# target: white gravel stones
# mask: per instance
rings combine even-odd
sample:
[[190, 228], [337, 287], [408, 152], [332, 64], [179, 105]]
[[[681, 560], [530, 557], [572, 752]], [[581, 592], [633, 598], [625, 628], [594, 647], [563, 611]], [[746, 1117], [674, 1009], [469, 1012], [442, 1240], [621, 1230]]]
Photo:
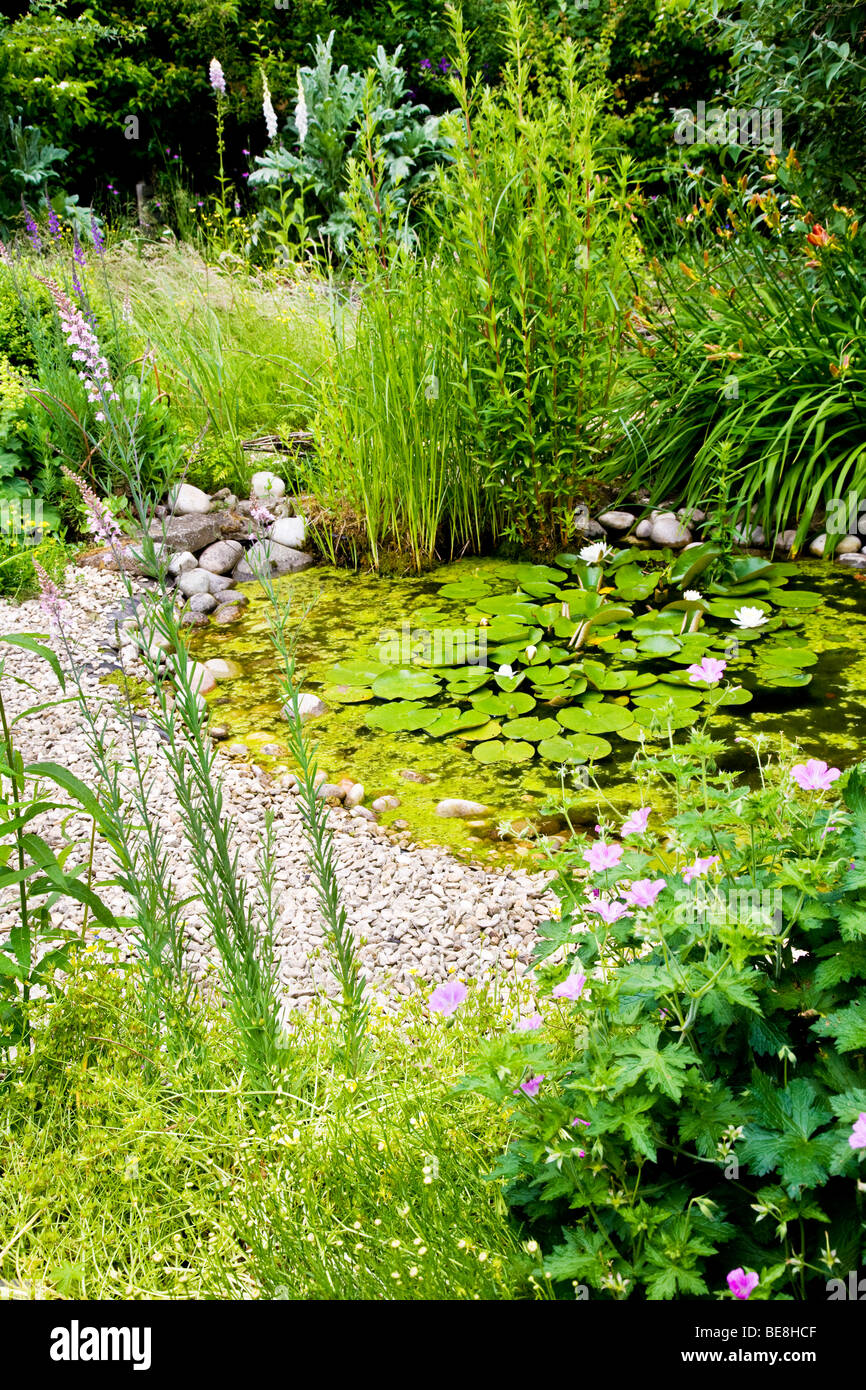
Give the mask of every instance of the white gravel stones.
[[[501, 872], [459, 862], [445, 849], [400, 848], [361, 804], [346, 810], [338, 804], [327, 812], [335, 838], [336, 865], [350, 927], [360, 941], [363, 970], [374, 990], [415, 991], [419, 981], [440, 982], [454, 972], [470, 976], [527, 965], [537, 926], [556, 909], [545, 875], [530, 876], [521, 868]], [[324, 938], [297, 800], [288, 790], [286, 774], [274, 779], [248, 761], [248, 747], [234, 743], [235, 757], [218, 756], [217, 769], [241, 867], [255, 885], [261, 866], [260, 836], [268, 810], [273, 813], [276, 847], [277, 942], [281, 983], [287, 1008], [303, 1003], [315, 992], [334, 988], [324, 964]], [[112, 685], [102, 686], [90, 671], [102, 662], [113, 624], [106, 614], [124, 601], [126, 588], [115, 573], [71, 568], [67, 573], [64, 630], [77, 661], [87, 665], [81, 680], [108, 719], [107, 735], [115, 739], [121, 782], [131, 786], [132, 774], [123, 756], [130, 740], [120, 695]], [[201, 980], [216, 958], [205, 910], [195, 896], [196, 885], [164, 749], [154, 722], [147, 715], [137, 733], [141, 757], [148, 765], [151, 814], [165, 833], [173, 880], [179, 893], [193, 895], [187, 913], [189, 968]], [[62, 704], [22, 719], [16, 730], [24, 759], [54, 759], [94, 786], [83, 721], [75, 705]], [[33, 682], [35, 692], [3, 680], [11, 714], [61, 694], [49, 667], [27, 651], [9, 647], [6, 670]], [[0, 631], [42, 631], [44, 617], [36, 600], [16, 606], [0, 601]], [[64, 842], [62, 825], [68, 811], [46, 812], [32, 827], [58, 850]], [[82, 906], [61, 901], [53, 908], [56, 924], [81, 929]], [[97, 840], [94, 880], [110, 879], [114, 866], [107, 846]], [[101, 894], [118, 915], [130, 911], [122, 889], [108, 887]], [[70, 819], [66, 832], [86, 843], [91, 825], [84, 816]], [[134, 646], [123, 651], [136, 674], [144, 674]], [[133, 955], [132, 937], [117, 937], [123, 959]], [[107, 617], [94, 619], [94, 610], [103, 610]], [[1, 918], [0, 927], [7, 929], [12, 919]]]
[[183, 483], [172, 489], [169, 500], [174, 513], [182, 516], [189, 515], [207, 514], [211, 509], [212, 505], [211, 497], [204, 491], [187, 483]]
[[485, 805], [472, 800], [454, 799], [444, 799], [436, 805], [436, 814], [441, 818], [472, 818], [486, 814], [489, 808]]

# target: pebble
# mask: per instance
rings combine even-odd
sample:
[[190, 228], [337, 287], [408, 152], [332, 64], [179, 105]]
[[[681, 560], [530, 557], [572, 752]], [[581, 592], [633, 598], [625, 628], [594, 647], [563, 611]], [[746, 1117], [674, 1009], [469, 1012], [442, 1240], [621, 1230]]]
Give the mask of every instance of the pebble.
[[601, 513], [597, 519], [604, 528], [617, 532], [628, 532], [634, 524], [635, 518], [631, 513], [618, 510], [612, 510]]
[[[514, 969], [508, 953], [517, 952], [517, 969], [527, 968], [537, 925], [557, 910], [547, 874], [529, 875], [519, 866], [502, 871], [459, 862], [445, 849], [398, 845], [366, 805], [330, 808], [336, 867], [349, 928], [366, 942], [361, 948], [362, 967], [374, 991], [416, 992], [420, 983], [446, 980], [451, 969], [476, 977], [496, 968]], [[255, 896], [266, 812], [272, 813], [276, 848], [277, 951], [286, 1008], [305, 1003], [321, 989], [333, 989], [325, 964], [325, 938], [308, 860], [308, 845], [297, 800], [288, 791], [296, 782], [289, 772], [270, 778], [250, 761], [249, 745], [231, 736], [228, 725], [215, 723], [208, 730], [221, 749], [214, 768], [234, 829], [233, 843]], [[148, 770], [151, 813], [164, 834], [172, 879], [180, 896], [189, 895], [187, 961], [194, 976], [202, 981], [218, 959], [204, 908], [196, 896], [194, 873], [162, 740], [153, 719], [146, 714], [136, 736]], [[81, 667], [84, 688], [107, 706], [97, 673], [127, 590], [115, 572], [69, 567], [63, 589], [68, 602], [63, 621], [66, 638]], [[42, 710], [20, 721], [15, 731], [24, 760], [53, 759], [93, 786], [85, 724], [73, 702]], [[31, 681], [34, 690], [3, 681], [12, 717], [30, 705], [58, 697], [59, 689], [48, 665], [24, 650], [9, 647], [6, 673]], [[69, 819], [66, 808], [45, 812], [31, 826], [59, 851], [66, 832], [86, 841], [90, 825], [84, 816]], [[42, 630], [38, 600], [15, 605], [0, 600], [0, 632]], [[105, 736], [115, 740], [122, 788], [129, 790], [134, 774], [123, 754], [129, 739], [128, 727], [110, 702]], [[82, 905], [59, 900], [52, 909], [55, 926], [80, 931]], [[108, 845], [97, 840], [93, 869], [95, 881], [109, 881], [114, 869]], [[131, 910], [124, 891], [108, 882], [100, 895], [118, 915]], [[122, 960], [134, 955], [133, 937], [121, 930], [116, 937]], [[12, 914], [0, 912], [0, 937], [9, 929]], [[138, 660], [132, 644], [120, 654]], [[60, 662], [68, 670], [67, 654], [61, 649]], [[318, 784], [331, 780], [320, 770]]]
[[378, 814], [398, 808], [401, 803], [399, 798], [391, 794], [386, 794], [375, 799], [371, 804], [371, 809], [374, 813]]
[[476, 801], [450, 798], [439, 802], [435, 809], [437, 815], [443, 818], [469, 818], [484, 815], [488, 810], [487, 806]]
[[660, 513], [652, 522], [650, 532], [650, 538], [654, 544], [680, 549], [692, 541], [692, 534], [680, 521], [674, 512]]

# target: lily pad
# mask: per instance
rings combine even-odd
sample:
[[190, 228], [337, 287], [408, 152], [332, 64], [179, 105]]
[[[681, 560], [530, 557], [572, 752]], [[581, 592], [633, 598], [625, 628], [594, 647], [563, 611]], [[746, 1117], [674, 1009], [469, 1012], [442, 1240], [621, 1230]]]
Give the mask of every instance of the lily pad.
[[432, 725], [439, 715], [434, 708], [417, 703], [404, 701], [393, 701], [385, 705], [375, 707], [364, 713], [364, 720], [368, 726], [390, 732], [412, 732]]
[[517, 691], [509, 694], [503, 693], [497, 694], [491, 693], [482, 695], [472, 700], [472, 707], [491, 717], [515, 718], [520, 715], [528, 714], [534, 707], [536, 703], [535, 699], [526, 692]]
[[761, 649], [760, 658], [765, 663], [791, 669], [795, 669], [814, 666], [818, 660], [818, 655], [806, 647], [768, 647]]
[[546, 760], [558, 763], [595, 761], [609, 756], [612, 751], [612, 746], [606, 739], [592, 735], [576, 733], [568, 737], [560, 734], [541, 742], [538, 746], [539, 754]]
[[373, 693], [371, 689], [358, 686], [342, 685], [326, 685], [321, 694], [326, 704], [352, 704], [370, 702], [373, 698]]
[[782, 608], [806, 609], [819, 606], [822, 601], [821, 595], [813, 591], [780, 589], [776, 588], [771, 590], [768, 597], [771, 602]]
[[377, 677], [390, 669], [386, 664], [372, 660], [351, 660], [340, 663], [329, 670], [326, 679], [329, 684], [362, 687], [370, 687]]
[[558, 718], [560, 724], [565, 728], [576, 733], [598, 735], [614, 732], [634, 722], [634, 715], [632, 711], [620, 705], [605, 702], [600, 704], [571, 708], [560, 711]]
[[436, 695], [440, 688], [440, 681], [426, 671], [407, 668], [396, 668], [376, 677], [373, 683], [373, 693], [379, 698], [390, 700], [401, 700], [424, 699]]
[[503, 725], [503, 735], [509, 739], [523, 739], [535, 743], [555, 735], [559, 732], [556, 720], [549, 718], [540, 718], [532, 716], [513, 719]]
[[500, 763], [515, 764], [529, 760], [534, 756], [535, 750], [532, 744], [523, 742], [492, 740], [477, 745], [473, 750], [473, 756], [480, 762], [485, 765]]
[[426, 726], [426, 732], [434, 737], [440, 737], [482, 727], [489, 721], [484, 713], [473, 709], [463, 710], [453, 707], [441, 711], [430, 725]]

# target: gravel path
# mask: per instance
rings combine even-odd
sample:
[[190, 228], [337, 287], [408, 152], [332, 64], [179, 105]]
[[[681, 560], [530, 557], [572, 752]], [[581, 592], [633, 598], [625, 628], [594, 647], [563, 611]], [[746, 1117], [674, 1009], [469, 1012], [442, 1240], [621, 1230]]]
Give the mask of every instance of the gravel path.
[[[405, 994], [416, 988], [415, 980], [442, 981], [454, 970], [466, 977], [525, 967], [538, 922], [550, 916], [556, 902], [546, 888], [547, 875], [529, 875], [525, 870], [499, 871], [459, 863], [446, 849], [404, 848], [393, 842], [385, 828], [336, 808], [330, 810], [340, 882], [351, 928], [362, 941], [362, 959], [367, 976], [377, 993], [389, 987]], [[258, 767], [219, 756], [226, 811], [233, 818], [241, 868], [254, 883], [259, 867], [258, 839], [268, 807], [274, 812], [277, 849], [280, 974], [289, 1008], [329, 985], [321, 957], [323, 938], [300, 819], [292, 792]], [[99, 683], [99, 676], [116, 664], [107, 614], [126, 601], [126, 589], [117, 574], [71, 567], [66, 575], [64, 631], [89, 693], [103, 705], [121, 764], [129, 732], [117, 709], [117, 689]], [[93, 786], [81, 713], [73, 703], [32, 715], [18, 725], [16, 736], [26, 762], [50, 757]], [[140, 748], [152, 761], [152, 809], [165, 831], [168, 850], [177, 854], [174, 882], [181, 895], [195, 894], [195, 887], [169, 774], [155, 725], [145, 716], [140, 731]], [[31, 681], [42, 700], [60, 694], [50, 667], [30, 654], [3, 643], [7, 674], [3, 681], [3, 698], [14, 712], [36, 702], [36, 695], [8, 679], [12, 672]], [[188, 907], [189, 965], [196, 977], [204, 977], [213, 958], [208, 925], [196, 900]], [[47, 620], [37, 600], [15, 605], [0, 601], [0, 632], [45, 632]], [[85, 842], [73, 857], [85, 857], [91, 822], [82, 816], [66, 826]], [[97, 846], [95, 874], [99, 878], [112, 874], [111, 857], [106, 847]], [[62, 844], [59, 815], [53, 824], [46, 818], [38, 829], [55, 846]], [[122, 890], [109, 888], [101, 894], [114, 911], [128, 911]], [[56, 915], [68, 925], [81, 922], [78, 906], [57, 904]], [[130, 947], [121, 940], [124, 956]]]

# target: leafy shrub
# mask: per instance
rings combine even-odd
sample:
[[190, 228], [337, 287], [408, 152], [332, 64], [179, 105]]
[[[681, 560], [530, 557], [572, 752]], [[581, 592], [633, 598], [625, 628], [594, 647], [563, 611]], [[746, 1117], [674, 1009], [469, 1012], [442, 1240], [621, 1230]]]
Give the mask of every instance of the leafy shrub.
[[[272, 145], [264, 156], [256, 156], [257, 170], [250, 175], [249, 185], [298, 194], [306, 202], [312, 194], [313, 210], [304, 213], [304, 222], [315, 226], [315, 235], [331, 243], [342, 257], [354, 230], [345, 198], [349, 160], [363, 158], [365, 121], [374, 127], [384, 155], [380, 195], [389, 197], [395, 224], [403, 220], [420, 189], [429, 183], [434, 164], [445, 157], [449, 142], [439, 133], [440, 118], [431, 115], [427, 107], [414, 101], [407, 91], [407, 77], [399, 65], [401, 47], [389, 58], [380, 44], [367, 73], [349, 71], [345, 64], [334, 72], [332, 50], [335, 35], [333, 30], [326, 41], [318, 37], [313, 52], [315, 66], [298, 69], [298, 99], [287, 129], [298, 152], [288, 148], [282, 140]], [[278, 216], [272, 202], [259, 219], [264, 228]]]
[[866, 33], [860, 0], [839, 0], [831, 6], [808, 0], [793, 7], [784, 0], [713, 0], [698, 8], [698, 15], [706, 19], [708, 32], [717, 31], [721, 45], [731, 54], [727, 88], [731, 103], [745, 109], [757, 105], [782, 109], [785, 147], [795, 147], [809, 182], [824, 198], [841, 195], [862, 201], [866, 191], [861, 153], [866, 135]]
[[866, 243], [856, 214], [845, 207], [821, 208], [809, 202], [792, 157], [782, 164], [771, 158], [765, 176], [751, 184], [745, 174], [736, 186], [696, 176], [691, 210], [681, 219], [683, 238], [677, 259], [653, 262], [653, 283], [631, 322], [636, 353], [630, 357], [625, 388], [607, 425], [613, 446], [609, 469], [612, 476], [629, 474], [629, 490], [646, 483], [657, 500], [681, 492], [692, 501], [713, 496], [721, 451], [727, 456], [743, 522], [753, 505], [768, 535], [787, 525], [796, 525], [801, 542], [816, 511], [830, 499], [866, 487], [866, 374], [858, 351], [866, 290]]
[[842, 780], [843, 804], [825, 794], [840, 774], [818, 760], [792, 767], [758, 757], [759, 785], [752, 791], [715, 765], [724, 748], [700, 735], [668, 758], [636, 761], [646, 805], [673, 805], [665, 833], [646, 826], [647, 813], [618, 828], [603, 819], [599, 841], [561, 858], [557, 887], [562, 917], [543, 926], [535, 959], [547, 962], [538, 975], [554, 996], [526, 1030], [487, 1045], [475, 1085], [513, 1107], [519, 1134], [499, 1170], [509, 1181], [508, 1198], [542, 1246], [543, 1269], [561, 1296], [569, 1296], [571, 1280], [606, 1298], [719, 1297], [729, 1270], [748, 1267], [761, 1276], [754, 1298], [825, 1298], [827, 1280], [856, 1269], [866, 1252], [853, 1124], [866, 1108], [866, 955], [862, 893], [866, 877], [866, 765], [850, 770]]

